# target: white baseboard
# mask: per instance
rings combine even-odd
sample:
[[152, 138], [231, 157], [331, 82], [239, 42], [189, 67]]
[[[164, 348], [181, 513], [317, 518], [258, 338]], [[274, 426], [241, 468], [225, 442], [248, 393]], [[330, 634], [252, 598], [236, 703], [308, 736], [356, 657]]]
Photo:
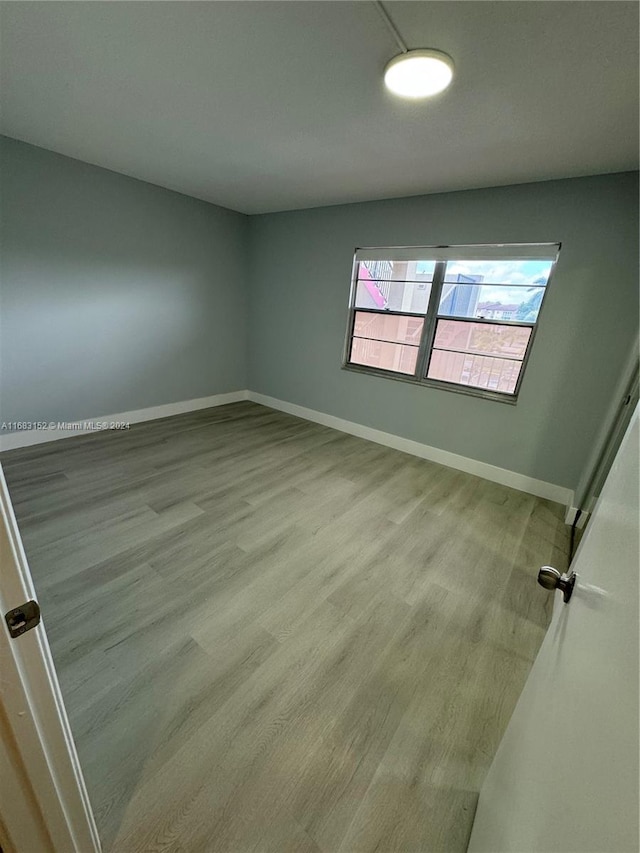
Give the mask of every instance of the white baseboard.
[[0, 434], [0, 452], [9, 450], [92, 433], [106, 429], [110, 423], [136, 423], [154, 420], [188, 412], [248, 400], [248, 391], [240, 390], [206, 397], [172, 403], [126, 412], [85, 419], [81, 421], [72, 422], [72, 429], [44, 429], [24, 430], [8, 433]]
[[572, 506], [568, 506], [565, 517], [565, 524], [572, 527], [576, 520], [577, 512], [581, 512], [580, 516], [577, 521], [576, 526], [579, 530], [583, 528], [590, 514], [588, 511], [581, 511], [577, 507]]
[[287, 413], [308, 420], [447, 466], [451, 467], [530, 494], [563, 504], [570, 508], [574, 494], [571, 489], [536, 479], [528, 476], [382, 431], [258, 393], [249, 390], [248, 399], [252, 401]]

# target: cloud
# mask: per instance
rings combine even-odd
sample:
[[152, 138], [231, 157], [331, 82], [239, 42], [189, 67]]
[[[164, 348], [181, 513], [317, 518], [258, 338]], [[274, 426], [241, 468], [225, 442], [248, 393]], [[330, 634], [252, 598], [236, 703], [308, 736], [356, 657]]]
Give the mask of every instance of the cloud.
[[458, 274], [475, 275], [483, 275], [483, 282], [491, 284], [502, 284], [533, 285], [541, 278], [547, 279], [552, 262], [544, 261], [501, 261], [497, 262], [487, 261], [452, 261], [447, 265], [447, 277]]

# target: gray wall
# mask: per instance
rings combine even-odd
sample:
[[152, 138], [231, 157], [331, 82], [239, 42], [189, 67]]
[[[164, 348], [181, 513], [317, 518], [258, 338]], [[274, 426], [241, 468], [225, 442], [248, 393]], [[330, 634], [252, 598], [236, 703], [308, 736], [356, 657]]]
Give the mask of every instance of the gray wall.
[[246, 388], [246, 216], [7, 138], [0, 138], [2, 177], [2, 248], [0, 421], [83, 419]]
[[[0, 420], [71, 420], [110, 414], [251, 387], [256, 391], [570, 488], [577, 485], [608, 409], [638, 328], [638, 249], [637, 172], [248, 217], [0, 136], [2, 172], [2, 273], [0, 344]], [[340, 370], [353, 251], [356, 246], [561, 241], [563, 245], [556, 274], [552, 282], [517, 406]]]
[[[251, 258], [249, 327], [250, 349], [249, 387], [253, 390], [566, 487], [575, 488], [612, 399], [614, 387], [632, 346], [638, 323], [638, 173], [618, 174], [315, 209], [250, 217]], [[359, 246], [413, 245], [562, 241], [560, 259], [547, 298], [517, 406], [340, 370], [353, 252]]]

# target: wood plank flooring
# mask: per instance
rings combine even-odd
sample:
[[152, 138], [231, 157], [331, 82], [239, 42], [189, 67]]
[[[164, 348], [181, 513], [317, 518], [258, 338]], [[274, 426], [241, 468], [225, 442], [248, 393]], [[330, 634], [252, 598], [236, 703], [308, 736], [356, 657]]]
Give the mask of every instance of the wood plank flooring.
[[125, 432], [100, 433], [5, 453], [1, 458], [24, 540], [105, 851], [328, 853], [465, 850], [480, 786], [546, 629], [553, 599], [536, 585], [537, 568], [546, 562], [565, 569], [568, 538], [559, 505], [250, 403], [240, 403], [138, 425]]

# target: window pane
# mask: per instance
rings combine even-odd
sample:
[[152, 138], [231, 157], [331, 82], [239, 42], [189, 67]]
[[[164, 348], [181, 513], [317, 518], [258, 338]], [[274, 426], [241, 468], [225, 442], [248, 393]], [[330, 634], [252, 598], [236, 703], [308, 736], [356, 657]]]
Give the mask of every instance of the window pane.
[[532, 331], [530, 327], [522, 327], [486, 324], [438, 319], [437, 324], [434, 346], [439, 348], [496, 355], [518, 359], [523, 359]]
[[397, 282], [374, 280], [358, 280], [356, 287], [355, 307], [377, 310], [388, 310], [419, 314], [425, 314], [428, 307], [431, 290], [431, 282]]
[[379, 260], [375, 261], [359, 262], [355, 307], [374, 309], [382, 309], [424, 314], [427, 310], [435, 265], [434, 261], [417, 261], [407, 262]]
[[418, 346], [411, 346], [354, 337], [352, 343], [350, 362], [354, 363], [411, 375], [415, 373], [418, 350]]
[[514, 260], [480, 261], [467, 260], [459, 261], [452, 260], [447, 262], [445, 281], [474, 282], [482, 282], [492, 284], [505, 284], [535, 286], [546, 286], [552, 266], [552, 260]]
[[433, 349], [428, 371], [428, 378], [495, 391], [514, 394], [522, 363], [518, 361], [463, 353], [451, 352]]
[[527, 322], [536, 322], [544, 293], [544, 287], [512, 287], [497, 285], [488, 285], [457, 283], [444, 281], [439, 310], [440, 315]]
[[385, 341], [419, 345], [424, 321], [423, 318], [417, 317], [366, 313], [362, 312], [355, 312], [354, 335], [361, 338], [370, 338]]
[[432, 281], [435, 268], [435, 261], [427, 260], [408, 261], [386, 260], [378, 260], [374, 261], [361, 261], [358, 266], [358, 279], [363, 280], [367, 279], [393, 281], [428, 281]]

